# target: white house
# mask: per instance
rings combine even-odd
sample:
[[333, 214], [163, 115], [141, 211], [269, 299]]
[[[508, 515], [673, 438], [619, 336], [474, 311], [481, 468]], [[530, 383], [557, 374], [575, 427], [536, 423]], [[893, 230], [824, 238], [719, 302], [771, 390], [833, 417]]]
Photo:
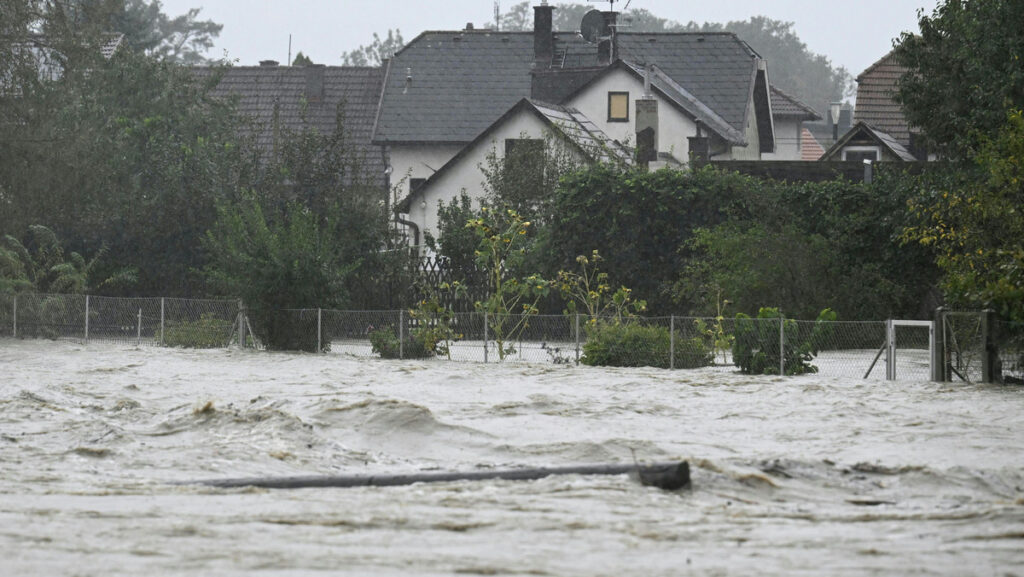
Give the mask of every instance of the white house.
[[[610, 34], [587, 41], [578, 33], [552, 32], [553, 6], [536, 6], [533, 32], [499, 32], [473, 29], [445, 32], [424, 32], [395, 55], [387, 65], [372, 142], [383, 147], [390, 163], [392, 185], [397, 188], [404, 220], [422, 233], [436, 231], [438, 201], [454, 198], [463, 190], [476, 199], [483, 193], [480, 165], [489, 150], [503, 155], [504, 141], [525, 134], [532, 139], [553, 128], [582, 134], [629, 159], [640, 155], [649, 166], [687, 166], [691, 160], [760, 160], [768, 158], [800, 158], [799, 146], [790, 146], [784, 156], [778, 147], [772, 105], [781, 99], [799, 109], [794, 118], [815, 118], [814, 112], [789, 97], [772, 94], [765, 60], [732, 33], [632, 33], [615, 30], [615, 13], [604, 13]], [[799, 136], [799, 121], [786, 118], [786, 127]]]

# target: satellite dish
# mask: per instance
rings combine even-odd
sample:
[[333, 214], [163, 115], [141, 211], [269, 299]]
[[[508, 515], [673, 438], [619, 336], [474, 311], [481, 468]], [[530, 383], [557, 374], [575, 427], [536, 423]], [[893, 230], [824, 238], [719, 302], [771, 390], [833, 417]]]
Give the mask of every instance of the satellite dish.
[[583, 18], [580, 25], [580, 33], [587, 42], [593, 43], [597, 43], [603, 38], [610, 36], [611, 32], [604, 14], [598, 10], [591, 10], [586, 13]]

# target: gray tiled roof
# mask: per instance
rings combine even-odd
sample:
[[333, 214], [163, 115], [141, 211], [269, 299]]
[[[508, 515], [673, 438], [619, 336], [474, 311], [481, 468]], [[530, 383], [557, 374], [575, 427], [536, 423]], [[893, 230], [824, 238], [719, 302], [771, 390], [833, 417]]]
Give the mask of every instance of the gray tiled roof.
[[[374, 141], [467, 143], [519, 100], [530, 95], [534, 53], [532, 32], [459, 31], [455, 32], [424, 32], [396, 54], [390, 63], [380, 114], [374, 135]], [[619, 58], [642, 65], [655, 64], [671, 79], [713, 110], [733, 128], [743, 131], [758, 58], [755, 52], [732, 33], [623, 33], [618, 36]], [[555, 57], [564, 55], [565, 66], [593, 66], [596, 62], [596, 47], [583, 41], [574, 33], [556, 33]]]
[[[378, 67], [333, 67], [245, 66], [226, 68], [218, 85], [214, 90], [214, 96], [236, 95], [239, 112], [253, 119], [257, 125], [255, 137], [259, 148], [266, 153], [273, 151], [275, 109], [279, 129], [297, 131], [310, 127], [324, 134], [334, 133], [336, 125], [336, 114], [340, 107], [343, 113], [347, 140], [361, 155], [367, 178], [383, 180], [384, 165], [379, 146], [371, 145], [370, 138], [377, 111], [384, 71]], [[314, 90], [312, 99], [307, 97], [307, 76], [316, 74], [322, 72], [322, 92]], [[213, 73], [211, 68], [195, 67], [196, 74], [205, 75]]]
[[808, 120], [819, 120], [822, 118], [814, 109], [800, 101], [794, 97], [773, 86], [770, 86], [773, 117], [782, 118], [796, 118]]

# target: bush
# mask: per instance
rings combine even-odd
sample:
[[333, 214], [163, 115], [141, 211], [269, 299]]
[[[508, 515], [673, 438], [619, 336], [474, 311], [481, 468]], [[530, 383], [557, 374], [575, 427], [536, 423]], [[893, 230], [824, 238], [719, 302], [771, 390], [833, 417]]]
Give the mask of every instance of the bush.
[[783, 368], [786, 375], [798, 375], [818, 372], [818, 368], [810, 363], [821, 350], [821, 343], [832, 330], [830, 323], [837, 319], [836, 313], [830, 309], [823, 310], [819, 315], [811, 334], [801, 338], [798, 323], [794, 320], [783, 318], [778, 308], [761, 308], [756, 319], [742, 313], [737, 313], [733, 347], [733, 360], [742, 373], [779, 375], [780, 343], [779, 322], [783, 322], [783, 329], [785, 344], [783, 355]]
[[186, 321], [168, 325], [164, 332], [164, 346], [174, 347], [204, 349], [205, 348], [226, 348], [230, 343], [234, 323], [217, 317], [211, 314], [202, 314], [198, 321]]
[[[582, 363], [591, 366], [641, 367], [646, 366], [661, 368], [669, 368], [672, 351], [670, 330], [664, 327], [643, 325], [631, 322], [613, 323], [599, 321], [587, 328], [587, 340], [583, 347]], [[676, 339], [674, 354], [675, 359], [674, 368], [696, 368], [706, 366], [712, 363], [712, 354], [700, 338]]]
[[401, 358], [408, 359], [432, 357], [435, 353], [434, 349], [427, 346], [424, 339], [407, 335], [402, 346], [400, 348], [400, 340], [393, 327], [387, 327], [371, 331], [369, 337], [373, 352], [378, 354], [385, 359], [397, 359]]

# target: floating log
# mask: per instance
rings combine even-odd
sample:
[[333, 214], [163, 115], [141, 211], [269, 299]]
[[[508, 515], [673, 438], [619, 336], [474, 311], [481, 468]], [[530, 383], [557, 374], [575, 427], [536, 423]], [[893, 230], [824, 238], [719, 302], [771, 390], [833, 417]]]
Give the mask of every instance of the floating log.
[[220, 488], [260, 487], [264, 488], [287, 489], [331, 487], [377, 487], [410, 485], [416, 483], [428, 483], [498, 479], [523, 481], [539, 479], [555, 475], [615, 475], [628, 474], [647, 486], [652, 486], [667, 490], [677, 490], [688, 486], [690, 482], [689, 464], [685, 461], [668, 463], [642, 464], [606, 464], [564, 467], [458, 472], [420, 473], [385, 475], [268, 477], [194, 481], [188, 484], [198, 484]]

